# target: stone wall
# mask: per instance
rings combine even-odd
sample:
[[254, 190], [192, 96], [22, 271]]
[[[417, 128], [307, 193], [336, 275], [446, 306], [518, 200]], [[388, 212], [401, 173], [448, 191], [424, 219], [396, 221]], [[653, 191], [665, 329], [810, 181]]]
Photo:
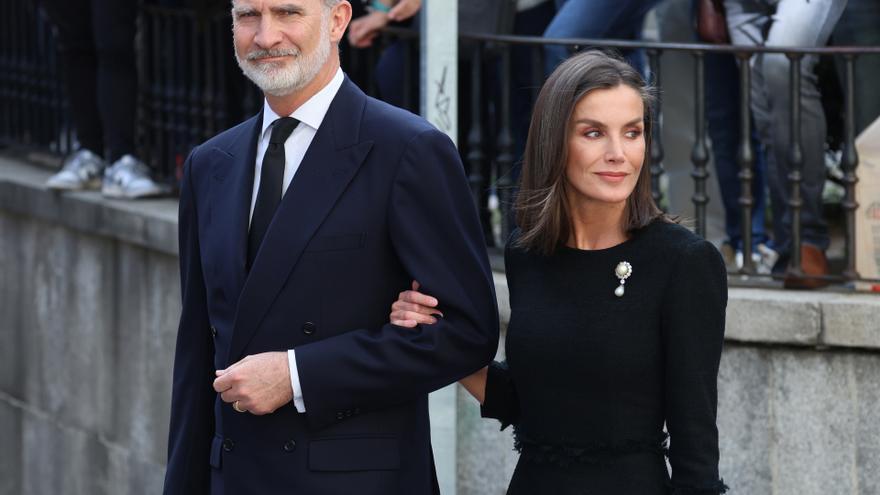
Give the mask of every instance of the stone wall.
[[[0, 180], [0, 355], [0, 436], [11, 444], [0, 457], [0, 494], [98, 494], [161, 493], [166, 448], [172, 356], [179, 313], [179, 286], [176, 255], [176, 216], [171, 204], [108, 204], [93, 194], [53, 195], [39, 187], [47, 174], [32, 168], [13, 166], [17, 182]], [[3, 163], [0, 167], [12, 174], [11, 164]]]
[[[0, 436], [7, 444], [0, 455], [0, 495], [41, 494], [127, 495], [160, 493], [164, 470], [172, 359], [179, 308], [176, 237], [176, 203], [171, 200], [128, 202], [106, 201], [95, 193], [53, 194], [41, 187], [49, 172], [0, 157]], [[735, 494], [880, 494], [880, 320], [880, 296], [753, 289], [731, 289], [727, 337], [719, 381], [719, 428], [721, 440], [721, 472]], [[498, 422], [481, 420], [475, 402], [462, 390], [432, 398], [436, 436], [435, 449], [445, 494], [503, 494], [516, 462], [510, 431], [498, 432]], [[504, 274], [495, 274], [503, 322], [509, 313]]]

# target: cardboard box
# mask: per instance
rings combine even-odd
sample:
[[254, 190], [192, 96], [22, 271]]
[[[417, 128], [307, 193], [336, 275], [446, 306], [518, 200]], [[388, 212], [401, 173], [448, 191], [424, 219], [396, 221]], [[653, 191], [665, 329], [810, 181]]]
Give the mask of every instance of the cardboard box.
[[[856, 214], [856, 268], [862, 278], [880, 279], [880, 118], [878, 118], [856, 138], [856, 147], [859, 158], [856, 173], [858, 180], [855, 190], [856, 201], [859, 205]], [[865, 290], [877, 290], [877, 284], [864, 284], [858, 284], [858, 288]]]

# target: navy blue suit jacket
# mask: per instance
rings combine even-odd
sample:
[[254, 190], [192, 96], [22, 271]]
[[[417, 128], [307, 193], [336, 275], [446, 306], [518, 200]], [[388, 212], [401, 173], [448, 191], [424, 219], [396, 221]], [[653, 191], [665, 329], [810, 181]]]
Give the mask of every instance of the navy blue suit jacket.
[[[430, 442], [427, 394], [483, 367], [496, 354], [498, 321], [493, 281], [473, 200], [455, 147], [447, 137], [419, 117], [368, 97], [346, 79], [333, 101], [277, 211], [250, 272], [245, 269], [248, 222], [257, 139], [262, 120], [259, 115], [194, 148], [185, 166], [180, 199], [180, 258], [183, 306], [175, 356], [166, 494], [307, 494], [412, 495], [438, 492]], [[237, 413], [212, 390], [213, 373], [251, 354], [295, 348], [306, 413], [299, 414], [291, 403], [266, 416]], [[390, 305], [413, 278], [440, 301], [444, 317], [435, 325], [405, 329], [387, 323]]]

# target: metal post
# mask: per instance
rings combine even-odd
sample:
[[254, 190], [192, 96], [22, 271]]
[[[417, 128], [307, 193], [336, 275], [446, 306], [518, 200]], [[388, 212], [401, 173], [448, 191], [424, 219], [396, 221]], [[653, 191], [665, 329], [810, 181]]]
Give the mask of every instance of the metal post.
[[801, 138], [800, 113], [801, 109], [800, 70], [802, 55], [798, 54], [786, 54], [790, 61], [790, 129], [791, 135], [789, 153], [789, 161], [790, 171], [788, 175], [791, 190], [788, 204], [791, 210], [792, 224], [791, 230], [792, 242], [790, 264], [787, 272], [793, 276], [802, 276], [801, 261], [801, 209], [802, 205], [801, 190], [803, 158]]
[[737, 162], [740, 170], [738, 177], [741, 182], [741, 194], [739, 200], [739, 204], [741, 208], [741, 218], [743, 263], [739, 273], [748, 274], [754, 274], [754, 265], [752, 259], [752, 209], [755, 203], [752, 193], [754, 155], [752, 150], [750, 120], [750, 91], [751, 67], [749, 63], [750, 54], [746, 53], [738, 53], [740, 74], [740, 141], [737, 156]]
[[[664, 168], [663, 164], [664, 154], [662, 134], [662, 97], [658, 95], [654, 110], [653, 121], [653, 129], [651, 139], [651, 146], [649, 151], [650, 161], [650, 169], [652, 188], [652, 196], [656, 204], [660, 206], [662, 200], [661, 179], [664, 173]], [[647, 51], [652, 82], [653, 86], [658, 89], [661, 85], [661, 70], [660, 59], [661, 51], [654, 49]]]
[[845, 237], [846, 255], [846, 266], [842, 275], [849, 280], [860, 278], [856, 268], [856, 243], [855, 239], [856, 219], [856, 213], [858, 206], [855, 195], [855, 186], [858, 181], [855, 171], [859, 161], [857, 150], [855, 146], [854, 73], [854, 55], [844, 55], [845, 67], [845, 92], [844, 143], [841, 163], [844, 173], [843, 180], [845, 187], [845, 195], [842, 204], [845, 213], [846, 229]]
[[[216, 94], [217, 109], [213, 114], [209, 111], [205, 115], [206, 125], [205, 132], [206, 138], [214, 135], [218, 130], [227, 128], [230, 124], [230, 114], [233, 110], [229, 106], [231, 101], [228, 94], [227, 81], [227, 53], [222, 49], [207, 53], [215, 60]], [[226, 46], [226, 40], [224, 36], [229, 26], [225, 16], [221, 17], [216, 16], [212, 19], [215, 41], [213, 46], [218, 47]], [[247, 86], [242, 86], [242, 90], [248, 90]]]
[[[212, 108], [211, 93], [207, 89], [207, 80], [210, 76], [210, 58], [200, 50], [200, 44], [211, 45], [206, 43], [208, 35], [208, 24], [205, 18], [205, 11], [196, 9], [194, 16], [193, 29], [189, 29], [190, 41], [190, 58], [188, 62], [190, 66], [189, 96], [188, 98], [190, 107], [188, 118], [186, 141], [179, 144], [183, 145], [175, 151], [181, 153], [188, 151], [190, 146], [201, 141], [201, 113], [200, 108]], [[177, 170], [162, 170], [167, 175], [173, 175]], [[176, 166], [176, 162], [168, 165]]]
[[398, 42], [402, 43], [403, 51], [403, 90], [402, 99], [404, 108], [411, 111], [413, 110], [412, 93], [412, 61], [413, 53], [411, 40], [407, 38], [398, 38]]
[[695, 72], [695, 142], [691, 154], [691, 158], [694, 168], [691, 174], [694, 180], [694, 193], [692, 200], [695, 206], [696, 224], [696, 233], [705, 239], [706, 233], [706, 205], [708, 201], [706, 190], [706, 183], [709, 176], [706, 165], [708, 161], [708, 155], [706, 137], [705, 112], [705, 105], [704, 56], [703, 52], [697, 51], [694, 55], [696, 65]]
[[509, 236], [512, 210], [513, 190], [514, 185], [511, 176], [514, 158], [512, 151], [513, 141], [510, 125], [510, 88], [512, 84], [511, 77], [511, 48], [509, 44], [505, 44], [501, 46], [500, 109], [500, 119], [497, 143], [498, 154], [496, 158], [497, 167], [497, 191], [501, 216], [501, 242], [504, 243]]
[[535, 45], [530, 50], [531, 56], [531, 60], [532, 108], [537, 99], [544, 81], [544, 50], [542, 45]]
[[483, 150], [482, 110], [481, 106], [482, 100], [481, 88], [482, 80], [481, 76], [482, 62], [482, 42], [475, 42], [473, 48], [473, 56], [471, 64], [471, 109], [470, 128], [467, 140], [467, 158], [469, 169], [468, 177], [472, 195], [478, 212], [482, 212], [485, 207], [480, 199], [484, 196], [485, 187], [485, 178], [482, 173], [484, 165], [485, 157]]

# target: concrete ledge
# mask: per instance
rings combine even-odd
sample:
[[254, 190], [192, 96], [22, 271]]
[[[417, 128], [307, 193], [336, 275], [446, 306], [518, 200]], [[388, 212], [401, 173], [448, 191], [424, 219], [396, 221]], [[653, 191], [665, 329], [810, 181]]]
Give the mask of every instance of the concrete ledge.
[[[872, 349], [880, 349], [880, 296], [865, 294], [848, 294], [794, 291], [770, 289], [730, 288], [727, 312], [726, 340], [735, 342], [791, 345], [817, 347], [850, 347]], [[504, 274], [495, 272], [494, 276], [502, 326], [506, 326], [510, 318], [509, 295]]]
[[99, 192], [74, 192], [58, 193], [47, 189], [44, 185], [52, 171], [35, 167], [15, 159], [0, 156], [0, 209], [13, 213], [64, 226], [73, 230], [114, 239], [171, 255], [178, 255], [177, 236], [177, 200], [173, 198], [126, 201], [105, 199]]
[[869, 294], [850, 294], [733, 288], [729, 292], [726, 336], [729, 341], [779, 343], [796, 345], [850, 347], [880, 349], [880, 296]]
[[821, 337], [821, 342], [828, 345], [849, 346], [880, 349], [880, 297], [873, 295], [839, 295], [825, 301], [821, 304], [823, 333]]
[[727, 315], [726, 337], [731, 340], [746, 342], [760, 342], [802, 345], [819, 345], [822, 332], [821, 299], [830, 296], [817, 293], [805, 292], [789, 292], [781, 290], [730, 288]]

